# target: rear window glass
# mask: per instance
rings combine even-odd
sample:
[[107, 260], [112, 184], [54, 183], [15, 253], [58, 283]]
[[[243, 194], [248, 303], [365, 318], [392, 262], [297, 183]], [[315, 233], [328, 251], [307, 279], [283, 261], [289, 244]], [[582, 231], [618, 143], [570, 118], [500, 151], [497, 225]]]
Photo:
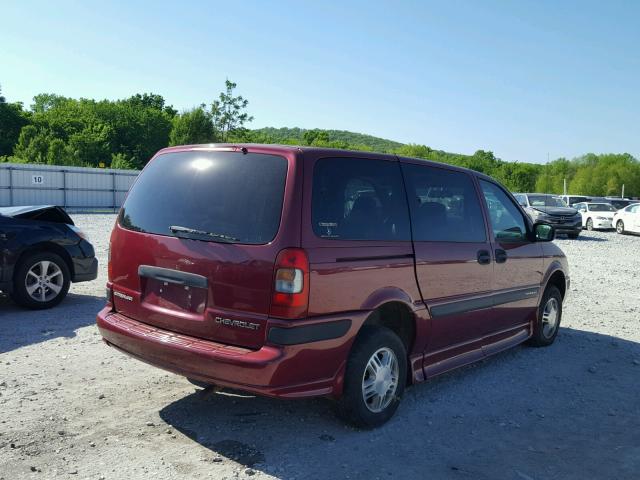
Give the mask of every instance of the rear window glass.
[[590, 211], [601, 212], [615, 212], [616, 210], [612, 205], [608, 204], [592, 204], [588, 207]]
[[140, 176], [132, 188], [120, 213], [119, 224], [124, 228], [137, 231], [163, 235], [174, 235], [171, 227], [182, 227], [212, 234], [197, 236], [201, 240], [220, 241], [249, 244], [264, 244], [273, 240], [279, 228], [287, 169], [287, 160], [280, 156], [234, 152], [191, 152], [164, 153], [152, 161]]
[[529, 202], [531, 206], [536, 207], [567, 207], [567, 205], [561, 198], [548, 195], [529, 195]]
[[312, 212], [313, 230], [317, 236], [329, 239], [356, 240], [410, 240], [409, 215], [398, 162], [353, 158], [326, 158], [317, 161], [314, 170], [312, 201]]

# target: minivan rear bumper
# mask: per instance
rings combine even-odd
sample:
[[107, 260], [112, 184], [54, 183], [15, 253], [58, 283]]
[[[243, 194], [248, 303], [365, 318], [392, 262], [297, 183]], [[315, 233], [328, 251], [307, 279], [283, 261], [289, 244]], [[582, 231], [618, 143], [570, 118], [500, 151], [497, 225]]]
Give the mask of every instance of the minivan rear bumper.
[[[213, 384], [268, 396], [292, 398], [341, 394], [342, 373], [354, 336], [349, 334], [354, 327], [351, 321], [345, 329], [344, 319], [332, 323], [333, 334], [343, 333], [339, 338], [313, 340], [309, 343], [299, 343], [283, 345], [268, 344], [257, 350], [252, 350], [187, 336], [154, 327], [117, 313], [107, 307], [98, 313], [97, 324], [104, 341], [109, 345], [137, 359], [180, 375]], [[285, 330], [275, 324], [272, 330]], [[282, 337], [290, 340], [295, 337], [290, 334]], [[317, 329], [312, 329], [313, 334], [317, 334]]]

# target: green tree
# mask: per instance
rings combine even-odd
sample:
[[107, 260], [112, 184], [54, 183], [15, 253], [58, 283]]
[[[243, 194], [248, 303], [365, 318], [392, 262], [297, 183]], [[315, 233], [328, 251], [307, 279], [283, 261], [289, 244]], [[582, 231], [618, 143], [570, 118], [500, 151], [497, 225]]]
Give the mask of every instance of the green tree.
[[6, 156], [11, 155], [18, 140], [22, 128], [29, 123], [29, 119], [27, 115], [23, 110], [21, 103], [7, 103], [6, 99], [2, 94], [0, 87], [0, 156]]
[[536, 182], [539, 172], [543, 167], [531, 164], [514, 162], [504, 162], [496, 172], [494, 172], [494, 176], [513, 192], [533, 192], [536, 188]]
[[198, 107], [175, 116], [172, 120], [172, 127], [169, 139], [169, 145], [181, 145], [207, 143], [211, 143], [217, 141], [211, 116], [206, 112], [203, 107]]
[[31, 106], [31, 110], [35, 113], [43, 113], [53, 108], [58, 107], [63, 104], [69, 100], [65, 97], [56, 94], [44, 93], [37, 95], [33, 98], [34, 102]]
[[53, 138], [49, 143], [47, 153], [47, 163], [50, 165], [66, 165], [70, 164], [69, 159], [68, 151], [64, 142], [64, 141], [59, 138]]
[[13, 152], [15, 145], [18, 141], [21, 129], [30, 122], [20, 103], [10, 103], [2, 102], [0, 105], [0, 156], [5, 155], [9, 155]]
[[215, 130], [217, 134], [223, 142], [228, 141], [230, 135], [237, 135], [243, 133], [245, 123], [252, 121], [254, 117], [249, 115], [246, 111], [249, 102], [241, 96], [234, 96], [233, 92], [237, 84], [227, 79], [225, 82], [226, 90], [220, 93], [219, 98], [211, 103], [211, 116]]
[[135, 165], [125, 154], [121, 153], [112, 154], [112, 156], [110, 168], [117, 169], [135, 169]]
[[27, 163], [47, 163], [49, 144], [51, 140], [50, 136], [47, 132], [40, 130], [34, 125], [26, 125], [21, 131], [16, 145], [14, 151], [14, 156]]
[[157, 110], [163, 111], [173, 118], [178, 112], [170, 105], [166, 105], [165, 99], [161, 95], [150, 93], [146, 93], [142, 94], [136, 94], [124, 101], [134, 106], [139, 106], [143, 108], [153, 108]]
[[305, 131], [302, 135], [305, 145], [313, 145], [328, 144], [330, 141], [328, 132], [323, 130], [315, 129]]
[[69, 138], [67, 149], [70, 155], [70, 164], [80, 166], [91, 166], [95, 167], [102, 163], [108, 163], [111, 159], [109, 140], [111, 135], [111, 129], [108, 125], [99, 123], [88, 126], [80, 132], [72, 134]]

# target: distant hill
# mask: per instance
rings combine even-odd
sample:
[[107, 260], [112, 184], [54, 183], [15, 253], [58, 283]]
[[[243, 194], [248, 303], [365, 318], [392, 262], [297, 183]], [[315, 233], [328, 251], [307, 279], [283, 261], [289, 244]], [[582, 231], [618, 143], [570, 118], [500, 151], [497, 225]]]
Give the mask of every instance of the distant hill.
[[[375, 151], [384, 152], [390, 152], [404, 145], [402, 143], [365, 134], [341, 130], [337, 130], [313, 129], [327, 134], [329, 142], [335, 142], [353, 145], [360, 145], [368, 147]], [[269, 137], [276, 142], [288, 144], [294, 143], [301, 144], [305, 144], [304, 133], [311, 131], [310, 129], [292, 128], [280, 128], [266, 127], [252, 130], [252, 133]]]

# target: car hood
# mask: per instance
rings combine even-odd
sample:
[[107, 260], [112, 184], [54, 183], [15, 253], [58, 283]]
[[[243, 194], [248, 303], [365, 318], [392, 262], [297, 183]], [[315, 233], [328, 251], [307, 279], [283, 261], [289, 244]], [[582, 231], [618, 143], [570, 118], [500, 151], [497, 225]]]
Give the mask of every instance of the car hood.
[[576, 214], [577, 210], [572, 208], [566, 207], [550, 207], [537, 206], [532, 208], [549, 215], [568, 216], [572, 216]]
[[38, 206], [25, 206], [3, 207], [0, 208], [0, 215], [8, 217], [44, 221], [74, 225], [73, 221], [67, 213], [62, 207], [51, 205], [42, 205]]

